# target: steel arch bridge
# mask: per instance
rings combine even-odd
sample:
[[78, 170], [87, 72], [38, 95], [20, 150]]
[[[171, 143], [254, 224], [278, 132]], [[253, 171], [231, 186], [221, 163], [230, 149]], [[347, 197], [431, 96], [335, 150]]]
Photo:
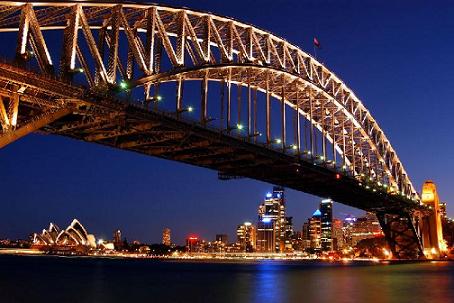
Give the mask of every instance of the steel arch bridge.
[[1, 47], [0, 78], [0, 148], [34, 131], [64, 136], [218, 170], [220, 179], [248, 177], [281, 185], [316, 195], [333, 198], [335, 201], [377, 213], [396, 258], [422, 257], [423, 245], [418, 227], [420, 214], [426, 211], [399, 158], [381, 128], [361, 101], [332, 71], [296, 46], [268, 32], [230, 18], [188, 9], [154, 5], [81, 2], [24, 3], [0, 1], [0, 34], [2, 43], [12, 41]]

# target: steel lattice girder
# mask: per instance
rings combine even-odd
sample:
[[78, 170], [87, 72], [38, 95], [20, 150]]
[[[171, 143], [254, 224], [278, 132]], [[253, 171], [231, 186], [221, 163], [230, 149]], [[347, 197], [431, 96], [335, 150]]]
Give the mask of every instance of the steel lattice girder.
[[386, 238], [389, 244], [394, 256], [399, 259], [425, 259], [421, 238], [418, 232], [417, 223], [413, 222], [411, 213], [402, 212], [399, 214], [388, 214], [381, 212], [377, 212], [376, 214]]
[[[409, 196], [420, 199], [394, 150], [383, 132], [369, 112], [355, 95], [335, 74], [302, 50], [271, 33], [232, 19], [197, 11], [153, 5], [90, 3], [29, 3], [24, 5], [16, 2], [0, 1], [0, 32], [18, 31], [19, 37], [15, 52], [19, 62], [28, 56], [27, 47], [31, 48], [43, 73], [54, 77], [56, 71], [52, 60], [61, 49], [49, 49], [42, 32], [49, 30], [61, 30], [65, 31], [64, 46], [60, 72], [66, 78], [78, 61], [84, 70], [89, 85], [96, 86], [117, 82], [118, 77], [146, 86], [161, 77], [154, 76], [176, 69], [194, 69], [219, 65], [232, 66], [243, 64], [269, 71], [273, 75], [284, 73], [286, 78], [294, 78], [321, 95], [334, 120], [343, 125], [341, 132], [350, 134], [352, 143], [349, 151], [344, 144], [336, 143], [336, 148], [341, 153], [346, 153], [349, 162], [354, 164], [359, 159], [368, 162], [375, 174], [382, 170], [386, 173], [391, 186]], [[275, 96], [291, 103], [291, 89], [282, 90], [282, 82], [272, 81], [268, 90]], [[125, 33], [129, 51], [126, 61], [118, 57], [118, 32]], [[171, 64], [170, 70], [164, 70], [160, 62], [163, 56], [167, 57]], [[233, 80], [243, 85], [247, 84], [246, 73], [240, 73], [243, 77]], [[138, 65], [143, 75], [133, 75], [132, 64]], [[300, 104], [298, 99], [297, 105], [305, 117], [304, 103]], [[88, 45], [88, 49], [78, 46], [81, 39]], [[95, 70], [89, 68], [88, 58], [95, 63]], [[103, 57], [106, 50], [109, 54], [107, 66]], [[366, 154], [371, 152], [374, 159], [364, 159]], [[99, 31], [98, 39], [102, 42], [95, 40], [94, 30]], [[312, 119], [319, 129], [321, 124]]]

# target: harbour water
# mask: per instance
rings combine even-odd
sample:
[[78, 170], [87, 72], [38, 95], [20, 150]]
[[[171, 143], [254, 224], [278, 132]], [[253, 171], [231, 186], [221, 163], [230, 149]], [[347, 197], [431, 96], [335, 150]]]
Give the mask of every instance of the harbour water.
[[100, 258], [33, 256], [5, 256], [0, 256], [0, 302], [142, 302], [287, 302], [454, 302], [454, 262], [392, 263], [357, 262], [335, 263], [308, 261], [289, 262], [285, 261], [227, 262], [174, 261], [143, 259], [114, 259]]

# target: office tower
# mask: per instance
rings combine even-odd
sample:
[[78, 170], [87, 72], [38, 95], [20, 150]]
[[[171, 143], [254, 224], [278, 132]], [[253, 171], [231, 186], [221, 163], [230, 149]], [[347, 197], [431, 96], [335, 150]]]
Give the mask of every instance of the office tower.
[[[262, 204], [259, 206], [258, 213], [259, 224], [257, 226], [257, 237], [263, 240], [269, 235], [271, 226], [274, 228], [273, 235], [274, 233], [274, 251], [279, 252], [283, 252], [285, 248], [286, 221], [285, 212], [285, 204], [284, 189], [281, 187], [274, 187], [272, 193], [267, 193], [266, 197]], [[266, 237], [260, 234], [262, 231], [267, 233]]]
[[241, 251], [246, 252], [251, 252], [255, 251], [256, 247], [256, 229], [254, 225], [253, 225], [249, 222], [245, 222], [242, 224], [237, 226], [237, 242], [239, 246]]
[[439, 205], [440, 216], [442, 221], [446, 221], [447, 219], [447, 211], [446, 206], [447, 208], [447, 203], [445, 202], [441, 202]]
[[186, 240], [186, 251], [190, 253], [199, 252], [200, 252], [201, 248], [202, 248], [202, 244], [197, 236], [189, 236]]
[[162, 244], [166, 245], [167, 246], [171, 246], [171, 230], [168, 228], [164, 228], [164, 229], [162, 233]]
[[264, 218], [263, 220], [257, 223], [257, 229], [256, 252], [264, 252], [271, 253], [276, 251], [276, 244], [275, 242], [276, 236], [275, 232], [276, 230], [274, 221], [268, 218]]
[[321, 249], [324, 251], [332, 251], [333, 247], [332, 242], [332, 222], [333, 202], [331, 199], [323, 199], [320, 204], [321, 220]]
[[293, 236], [294, 234], [293, 225], [292, 221], [293, 217], [287, 217], [285, 218], [284, 235], [283, 239], [284, 243], [284, 249], [286, 252], [290, 252], [293, 251]]
[[227, 245], [228, 243], [228, 235], [226, 234], [217, 234], [216, 237], [216, 242], [223, 243], [221, 244]]
[[316, 250], [320, 250], [321, 248], [321, 214], [320, 210], [317, 209], [313, 214], [313, 215], [309, 220], [309, 232], [310, 244], [310, 248]]
[[301, 231], [297, 231], [293, 233], [292, 240], [292, 249], [295, 251], [303, 251], [303, 242], [302, 233]]
[[372, 238], [377, 237], [382, 237], [383, 235], [379, 221], [373, 213], [368, 212], [362, 217], [356, 218], [353, 220], [350, 218], [346, 218], [347, 223], [349, 221], [347, 233], [350, 239], [350, 244], [352, 247], [356, 246], [358, 242], [364, 239]]
[[304, 250], [310, 248], [311, 241], [310, 240], [310, 226], [309, 221], [311, 219], [308, 219], [308, 221], [303, 224], [302, 231], [302, 245], [301, 243], [302, 250]]
[[121, 237], [121, 232], [118, 228], [116, 231], [115, 229], [113, 236], [113, 240], [114, 248], [117, 250], [121, 250], [123, 247], [123, 243]]
[[343, 249], [345, 241], [344, 242], [343, 224], [342, 220], [338, 219], [333, 219], [332, 228], [333, 249], [333, 250], [337, 251]]

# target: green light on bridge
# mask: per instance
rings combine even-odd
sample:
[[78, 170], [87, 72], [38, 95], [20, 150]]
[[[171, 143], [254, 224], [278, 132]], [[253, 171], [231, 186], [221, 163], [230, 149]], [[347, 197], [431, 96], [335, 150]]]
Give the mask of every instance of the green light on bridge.
[[120, 89], [125, 90], [129, 89], [127, 88], [129, 87], [127, 82], [123, 80], [119, 83], [119, 85]]

